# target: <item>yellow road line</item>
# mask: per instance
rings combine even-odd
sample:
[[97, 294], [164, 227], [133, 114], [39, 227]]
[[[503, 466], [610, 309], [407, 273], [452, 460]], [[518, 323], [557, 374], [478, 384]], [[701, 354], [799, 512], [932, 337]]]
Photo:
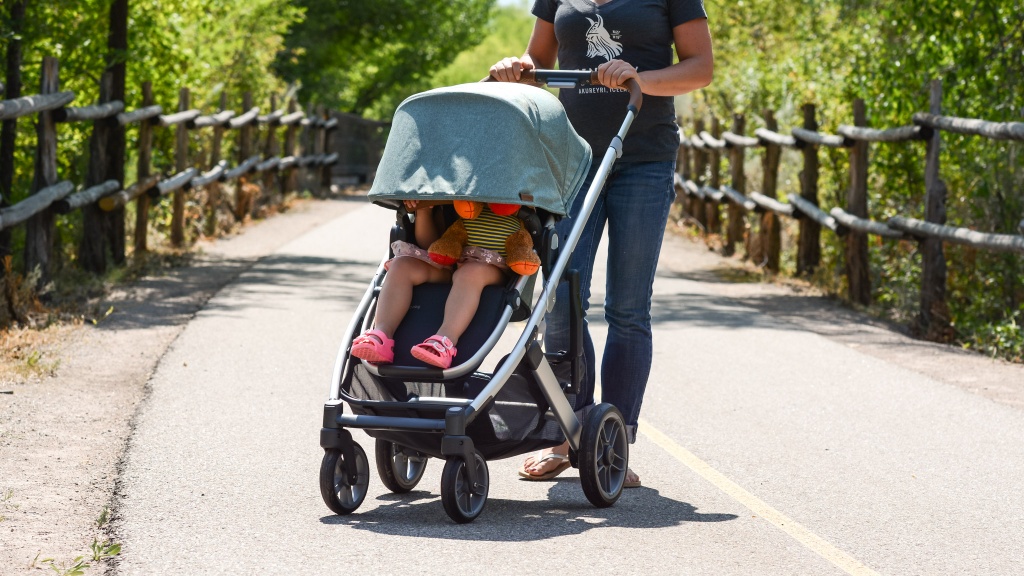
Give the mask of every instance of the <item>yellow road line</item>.
[[643, 420], [639, 421], [639, 431], [649, 438], [656, 444], [715, 486], [749, 509], [758, 516], [765, 519], [807, 548], [849, 574], [859, 576], [878, 576], [878, 573], [810, 531], [761, 500], [722, 474]]

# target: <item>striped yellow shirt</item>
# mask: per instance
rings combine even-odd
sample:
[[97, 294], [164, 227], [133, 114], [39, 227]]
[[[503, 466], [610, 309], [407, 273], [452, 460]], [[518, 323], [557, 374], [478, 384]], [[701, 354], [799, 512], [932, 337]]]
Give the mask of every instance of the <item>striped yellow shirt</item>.
[[505, 239], [519, 229], [521, 224], [517, 216], [500, 216], [492, 212], [489, 207], [485, 207], [481, 215], [474, 219], [465, 219], [464, 223], [468, 234], [468, 241], [467, 245], [485, 248], [497, 252], [503, 257], [507, 257], [505, 249]]

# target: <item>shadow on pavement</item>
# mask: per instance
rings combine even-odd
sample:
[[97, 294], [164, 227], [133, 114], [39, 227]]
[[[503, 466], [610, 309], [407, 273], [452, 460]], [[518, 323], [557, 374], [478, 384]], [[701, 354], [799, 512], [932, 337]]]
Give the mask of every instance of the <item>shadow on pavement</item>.
[[517, 501], [489, 497], [481, 516], [468, 525], [456, 525], [445, 513], [438, 495], [423, 491], [414, 491], [404, 495], [387, 494], [377, 498], [377, 507], [364, 513], [357, 512], [350, 516], [324, 516], [320, 522], [330, 525], [340, 525], [387, 535], [412, 535], [420, 537], [477, 541], [523, 542], [580, 534], [592, 529], [610, 527], [639, 528], [663, 528], [698, 522], [721, 522], [737, 519], [735, 514], [701, 513], [691, 504], [662, 497], [656, 489], [644, 487], [627, 490], [614, 506], [607, 508], [596, 508], [587, 501], [577, 479], [569, 478], [551, 483], [546, 501]]

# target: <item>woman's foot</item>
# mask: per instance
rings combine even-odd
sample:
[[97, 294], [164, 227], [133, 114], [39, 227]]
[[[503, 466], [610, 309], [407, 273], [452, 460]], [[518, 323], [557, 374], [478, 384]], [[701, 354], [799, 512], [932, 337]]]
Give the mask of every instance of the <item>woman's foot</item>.
[[[569, 467], [568, 455], [569, 447], [568, 442], [561, 445], [539, 451], [526, 457], [519, 473], [524, 478], [540, 480], [553, 478]], [[631, 468], [627, 468], [623, 488], [634, 488], [642, 486], [640, 477]]]
[[568, 456], [569, 448], [568, 441], [558, 446], [541, 450], [527, 457], [519, 471], [519, 476], [532, 480], [538, 480], [554, 478], [570, 466]]
[[641, 486], [641, 482], [640, 478], [631, 468], [627, 468], [625, 481], [623, 487], [626, 488], [635, 488]]

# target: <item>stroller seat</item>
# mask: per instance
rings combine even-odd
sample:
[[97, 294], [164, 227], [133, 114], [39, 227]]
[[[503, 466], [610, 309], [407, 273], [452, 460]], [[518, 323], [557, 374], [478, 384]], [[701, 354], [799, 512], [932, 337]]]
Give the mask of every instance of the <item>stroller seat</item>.
[[[414, 358], [410, 352], [411, 348], [436, 333], [443, 320], [446, 301], [452, 286], [446, 283], [432, 283], [414, 287], [412, 302], [406, 316], [394, 334], [395, 348], [394, 366], [405, 367], [424, 367], [424, 363]], [[467, 330], [460, 338], [456, 347], [458, 352], [453, 361], [452, 367], [458, 366], [478, 351], [498, 325], [505, 301], [506, 288], [502, 286], [487, 286], [483, 291], [477, 311]]]

